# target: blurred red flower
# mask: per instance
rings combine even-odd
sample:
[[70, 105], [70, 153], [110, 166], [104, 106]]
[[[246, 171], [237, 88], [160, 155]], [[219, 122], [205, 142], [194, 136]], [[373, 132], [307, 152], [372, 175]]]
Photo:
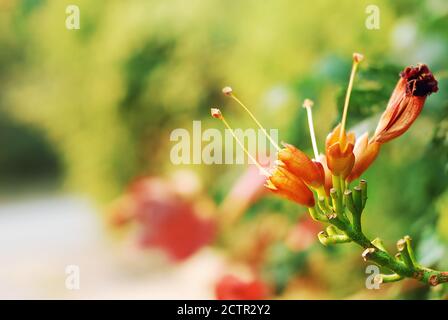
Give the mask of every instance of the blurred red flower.
[[141, 229], [139, 244], [144, 248], [158, 248], [163, 250], [175, 261], [180, 261], [186, 259], [198, 250], [212, 241], [216, 230], [215, 220], [203, 213], [211, 209], [198, 206], [197, 200], [187, 198], [182, 196], [172, 182], [159, 178], [150, 178], [141, 178], [132, 183], [126, 193], [113, 205], [113, 223], [118, 226], [130, 221], [137, 222]]
[[215, 289], [216, 298], [219, 300], [261, 300], [269, 298], [269, 288], [266, 283], [265, 283], [259, 279], [255, 279], [248, 281], [244, 281], [233, 275], [224, 275], [217, 283]]

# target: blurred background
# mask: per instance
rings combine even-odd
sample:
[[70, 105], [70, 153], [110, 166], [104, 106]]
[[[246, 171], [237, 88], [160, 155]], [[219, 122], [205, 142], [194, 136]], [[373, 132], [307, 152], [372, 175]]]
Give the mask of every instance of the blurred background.
[[[266, 127], [279, 129], [279, 138], [312, 154], [304, 110], [300, 106], [304, 98], [313, 98], [316, 133], [321, 152], [327, 132], [338, 122], [349, 75], [353, 51], [365, 54], [351, 100], [349, 124], [355, 131], [375, 127], [403, 67], [421, 62], [428, 64], [439, 81], [439, 93], [430, 96], [420, 117], [406, 134], [383, 147], [379, 158], [364, 176], [369, 182], [369, 198], [364, 220], [366, 234], [372, 238], [380, 236], [392, 251], [396, 241], [407, 233], [413, 238], [420, 261], [426, 265], [448, 270], [448, 12], [446, 0], [305, 1], [143, 0], [118, 1], [0, 0], [0, 261], [0, 298], [88, 298], [213, 299], [217, 298], [344, 299], [426, 299], [447, 297], [448, 289], [441, 286], [431, 289], [409, 280], [383, 286], [378, 291], [365, 288], [367, 264], [362, 261], [359, 248], [352, 244], [325, 248], [318, 243], [316, 234], [323, 228], [307, 218], [306, 209], [265, 193], [257, 169], [246, 165], [174, 165], [170, 160], [170, 133], [178, 127], [191, 131], [193, 120], [202, 120], [202, 127], [223, 130], [222, 123], [210, 118], [209, 107], [219, 105], [236, 128], [254, 128], [253, 121], [220, 92], [222, 87], [230, 84]], [[80, 11], [80, 30], [66, 29], [66, 6], [76, 4]], [[374, 5], [379, 9], [379, 30], [365, 27], [372, 15], [367, 6]]]

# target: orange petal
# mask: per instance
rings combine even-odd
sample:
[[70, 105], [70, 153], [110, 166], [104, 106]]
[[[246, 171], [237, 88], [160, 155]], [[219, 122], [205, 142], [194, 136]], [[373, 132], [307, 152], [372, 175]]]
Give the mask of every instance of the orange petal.
[[418, 97], [412, 96], [410, 97], [403, 97], [399, 104], [391, 108], [393, 113], [388, 112], [383, 115], [375, 132], [374, 141], [381, 143], [385, 143], [405, 133], [416, 119], [422, 110], [426, 99], [426, 97]]
[[380, 148], [380, 143], [374, 141], [369, 143], [368, 138], [368, 133], [364, 133], [357, 141], [354, 150], [355, 159], [355, 163], [353, 168], [350, 174], [346, 179], [350, 182], [358, 178], [373, 162], [376, 158], [379, 152]]
[[340, 130], [341, 124], [338, 124], [328, 135], [326, 139], [326, 149], [337, 142], [339, 142]]
[[408, 67], [400, 74], [400, 78], [391, 96], [386, 109], [381, 117], [372, 140], [381, 143], [385, 143], [401, 135], [408, 130], [420, 113], [424, 105], [427, 96], [434, 92], [438, 92], [438, 83], [429, 69], [426, 65], [419, 65], [416, 67]]
[[290, 172], [299, 177], [307, 184], [313, 187], [317, 188], [323, 185], [325, 181], [325, 177], [323, 168], [310, 159], [307, 155], [300, 150], [289, 144], [284, 143], [285, 148], [278, 152], [278, 158]]
[[325, 190], [328, 196], [330, 195], [330, 190], [332, 187], [332, 175], [330, 170], [328, 167], [325, 155], [321, 154], [319, 156], [319, 161], [323, 167], [324, 168], [325, 176], [325, 186], [324, 184]]
[[308, 187], [298, 178], [293, 174], [284, 168], [276, 168], [268, 179], [268, 184], [276, 187], [274, 188], [276, 189], [270, 188], [271, 191], [299, 204], [311, 207], [315, 205], [314, 195]]
[[326, 151], [327, 163], [329, 168], [334, 175], [341, 176], [344, 178], [349, 175], [353, 167], [355, 161], [355, 157], [353, 153], [354, 146], [352, 143], [348, 143], [344, 149], [345, 150], [341, 150], [341, 146], [339, 142], [337, 142], [329, 147]]

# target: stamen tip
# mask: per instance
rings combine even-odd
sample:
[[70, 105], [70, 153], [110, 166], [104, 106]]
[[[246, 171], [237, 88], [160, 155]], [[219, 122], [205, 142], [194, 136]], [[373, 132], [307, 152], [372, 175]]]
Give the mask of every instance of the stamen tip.
[[222, 91], [225, 95], [230, 96], [232, 94], [233, 90], [230, 86], [227, 86], [223, 88]]
[[353, 58], [354, 62], [358, 63], [362, 61], [364, 59], [364, 55], [355, 52], [354, 54], [353, 52]]
[[314, 104], [314, 102], [313, 101], [309, 99], [305, 99], [303, 103], [303, 108], [311, 108]]
[[275, 191], [279, 189], [268, 179], [267, 179], [265, 184], [263, 185], [267, 188], [273, 191]]
[[211, 108], [211, 113], [212, 117], [219, 119], [222, 119], [222, 114], [220, 110], [221, 109], [215, 108]]

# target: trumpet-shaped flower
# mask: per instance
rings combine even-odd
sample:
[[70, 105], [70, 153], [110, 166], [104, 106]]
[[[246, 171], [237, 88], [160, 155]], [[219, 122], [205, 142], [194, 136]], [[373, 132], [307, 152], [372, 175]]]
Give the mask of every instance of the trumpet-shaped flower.
[[357, 139], [355, 144], [354, 149], [355, 162], [352, 170], [347, 179], [350, 182], [360, 177], [363, 172], [371, 165], [376, 158], [379, 152], [381, 144], [372, 140], [369, 143], [368, 134], [366, 131], [361, 137]]
[[393, 92], [386, 109], [382, 115], [374, 135], [373, 140], [380, 143], [385, 143], [403, 134], [412, 124], [420, 113], [426, 100], [427, 96], [434, 92], [438, 92], [438, 83], [429, 69], [425, 64], [421, 64], [416, 67], [407, 67], [400, 74], [400, 78]]
[[349, 175], [354, 165], [355, 161], [355, 156], [353, 152], [354, 148], [355, 140], [355, 135], [352, 133], [345, 134], [344, 132], [341, 136], [341, 125], [339, 125], [327, 136], [326, 143], [326, 159], [328, 167], [333, 174], [333, 175], [338, 176], [345, 178]]
[[283, 142], [284, 148], [278, 152], [278, 158], [283, 166], [292, 173], [304, 181], [308, 185], [315, 188], [318, 188], [324, 185], [325, 181], [325, 173], [322, 164], [317, 161], [312, 160], [303, 152], [292, 145]]
[[267, 178], [266, 185], [271, 191], [299, 204], [304, 205], [308, 207], [314, 207], [315, 203], [314, 194], [300, 178], [285, 168], [281, 166], [276, 166], [272, 171], [271, 175]]
[[299, 149], [289, 144], [284, 143], [282, 148], [271, 138], [252, 113], [235, 95], [230, 87], [225, 87], [222, 92], [237, 102], [250, 116], [278, 151], [276, 165], [272, 170], [267, 170], [257, 163], [253, 156], [248, 153], [243, 144], [235, 135], [219, 109], [215, 108], [211, 110], [213, 117], [220, 119], [231, 132], [238, 143], [258, 167], [261, 173], [267, 177], [265, 186], [272, 191], [295, 202], [310, 207], [315, 206], [315, 201], [313, 191], [316, 191], [319, 198], [324, 195], [324, 189], [327, 196], [334, 183], [336, 188], [343, 192], [345, 187], [343, 180], [350, 182], [360, 177], [374, 161], [379, 153], [381, 145], [401, 135], [409, 128], [421, 111], [428, 95], [438, 90], [437, 82], [427, 66], [423, 64], [413, 67], [407, 67], [400, 74], [400, 78], [393, 92], [386, 109], [381, 118], [374, 135], [370, 140], [367, 132], [356, 140], [354, 133], [346, 131], [346, 127], [349, 103], [357, 68], [364, 57], [356, 52], [353, 56], [353, 64], [345, 99], [341, 121], [327, 137], [325, 145], [325, 156], [319, 154], [315, 135], [311, 109], [314, 103], [310, 99], [305, 99], [303, 106], [307, 111], [308, 122], [314, 154], [313, 160]]

